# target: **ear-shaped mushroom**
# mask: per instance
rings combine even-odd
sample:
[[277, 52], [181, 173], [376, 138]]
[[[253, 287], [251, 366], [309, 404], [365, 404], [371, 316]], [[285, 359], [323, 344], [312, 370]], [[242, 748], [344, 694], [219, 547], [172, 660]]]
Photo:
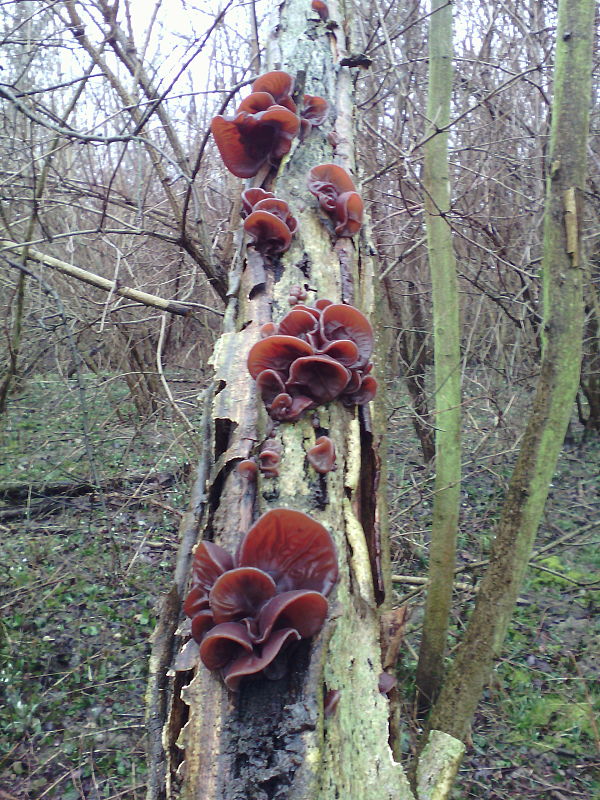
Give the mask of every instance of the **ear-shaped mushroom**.
[[262, 371], [267, 369], [274, 370], [287, 377], [290, 364], [299, 357], [312, 355], [313, 349], [310, 344], [296, 337], [280, 335], [274, 335], [258, 341], [254, 344], [249, 352], [247, 364], [251, 375], [255, 380]]
[[260, 655], [255, 652], [241, 655], [223, 668], [223, 675], [226, 686], [229, 690], [234, 692], [238, 690], [241, 679], [248, 676], [255, 675], [267, 669], [290, 643], [298, 641], [301, 637], [297, 631], [290, 628], [275, 631], [262, 648]]
[[320, 523], [302, 512], [283, 508], [278, 508], [267, 512], [256, 521], [242, 541], [237, 559], [240, 566], [253, 566], [268, 573], [276, 583], [278, 592], [302, 589], [312, 590], [327, 595], [336, 583], [338, 574], [335, 546], [329, 533]]
[[309, 356], [296, 359], [290, 366], [289, 378], [286, 384], [288, 391], [292, 387], [300, 387], [302, 393], [313, 398], [319, 405], [332, 401], [340, 395], [350, 380], [350, 373], [342, 364], [325, 356]]
[[279, 465], [281, 458], [282, 447], [280, 442], [275, 438], [270, 438], [264, 441], [259, 457], [260, 467], [261, 471], [265, 477], [279, 477]]
[[287, 202], [277, 198], [266, 198], [257, 202], [254, 206], [254, 211], [266, 211], [280, 218], [286, 225], [292, 235], [298, 230], [298, 223], [296, 219], [291, 213]]
[[204, 638], [200, 647], [200, 656], [202, 661], [208, 669], [213, 670], [219, 669], [225, 666], [243, 651], [251, 654], [253, 649], [252, 642], [245, 627], [238, 623], [229, 622], [215, 626]]
[[307, 183], [309, 190], [318, 198], [320, 205], [334, 218], [336, 234], [342, 236], [352, 236], [358, 231], [362, 223], [363, 206], [362, 201], [350, 176], [345, 169], [338, 165], [332, 164], [323, 164], [312, 168], [309, 173]]
[[376, 379], [370, 375], [366, 375], [363, 379], [359, 389], [352, 393], [345, 392], [342, 399], [345, 405], [350, 405], [354, 404], [359, 405], [364, 405], [374, 399], [378, 385]]
[[304, 97], [304, 107], [301, 116], [304, 119], [310, 122], [312, 126], [319, 126], [326, 120], [329, 110], [329, 103], [322, 97], [305, 94]]
[[334, 468], [336, 459], [334, 445], [331, 439], [326, 436], [321, 436], [316, 440], [315, 445], [308, 450], [307, 454], [307, 458], [309, 462], [314, 469], [321, 474], [326, 474]]
[[261, 76], [252, 84], [252, 92], [268, 92], [274, 99], [275, 103], [283, 106], [295, 113], [296, 111], [296, 105], [291, 97], [294, 89], [294, 80], [291, 75], [283, 71], [277, 70], [266, 73]]
[[353, 341], [341, 339], [330, 343], [320, 350], [319, 354], [327, 356], [338, 361], [346, 367], [350, 367], [356, 363], [359, 359], [359, 353], [357, 345]]
[[335, 231], [338, 236], [343, 236], [352, 237], [359, 231], [362, 225], [364, 208], [362, 199], [358, 193], [354, 191], [352, 192], [345, 192], [338, 197], [336, 203], [336, 220]]
[[286, 392], [284, 392], [275, 397], [269, 410], [269, 414], [271, 418], [282, 422], [294, 422], [307, 410], [315, 406], [314, 400], [310, 397], [300, 394], [293, 397]]
[[325, 22], [329, 19], [329, 10], [327, 4], [321, 0], [312, 0], [311, 7], [314, 11], [316, 11], [322, 21]]
[[321, 332], [324, 339], [331, 342], [335, 340], [348, 339], [355, 343], [359, 352], [361, 365], [365, 365], [371, 356], [373, 348], [373, 330], [367, 318], [357, 309], [352, 306], [344, 304], [331, 304], [323, 309], [320, 321]]
[[285, 386], [278, 372], [270, 369], [265, 369], [256, 377], [257, 388], [265, 405], [270, 406], [276, 397], [280, 394], [285, 392]]
[[211, 609], [216, 623], [223, 623], [241, 620], [247, 617], [254, 617], [269, 598], [276, 594], [276, 587], [272, 578], [262, 570], [251, 567], [240, 567], [228, 571], [219, 577], [212, 588], [209, 596]]
[[[280, 105], [271, 105], [264, 110], [253, 113], [242, 110], [232, 120], [219, 115], [214, 117], [211, 123], [211, 130], [225, 166], [237, 177], [246, 178], [254, 176], [267, 161], [272, 163], [278, 160], [290, 150], [292, 140], [299, 130], [300, 122], [296, 114]], [[264, 96], [252, 101], [255, 106], [262, 107], [269, 96], [267, 93], [257, 93]]]
[[273, 597], [262, 607], [258, 620], [259, 637], [256, 641], [260, 643], [268, 639], [273, 630], [284, 628], [292, 628], [298, 631], [302, 638], [310, 638], [320, 630], [327, 614], [328, 602], [322, 593], [314, 591], [302, 590], [294, 590], [281, 593]]
[[237, 472], [244, 478], [249, 481], [255, 481], [257, 475], [258, 469], [257, 465], [253, 460], [249, 459], [244, 459], [238, 463], [237, 468]]
[[192, 566], [192, 587], [201, 589], [208, 595], [209, 590], [220, 575], [226, 571], [232, 569], [234, 565], [231, 555], [221, 547], [211, 542], [206, 541], [202, 541], [195, 550]]
[[201, 642], [204, 636], [214, 625], [214, 618], [211, 610], [206, 609], [197, 613], [192, 617], [191, 626], [191, 633], [193, 638], [197, 643]]
[[256, 187], [244, 190], [241, 195], [242, 203], [242, 214], [244, 217], [249, 215], [253, 210], [255, 205], [262, 200], [273, 198], [275, 197], [274, 193], [266, 191], [259, 187]]
[[302, 337], [308, 333], [314, 332], [318, 328], [318, 323], [315, 317], [309, 312], [301, 308], [295, 308], [286, 314], [279, 324], [278, 330], [280, 334], [289, 336]]
[[251, 238], [251, 243], [261, 254], [274, 256], [285, 252], [290, 246], [292, 239], [292, 235], [287, 225], [277, 215], [261, 210], [252, 212], [244, 221], [244, 229]]

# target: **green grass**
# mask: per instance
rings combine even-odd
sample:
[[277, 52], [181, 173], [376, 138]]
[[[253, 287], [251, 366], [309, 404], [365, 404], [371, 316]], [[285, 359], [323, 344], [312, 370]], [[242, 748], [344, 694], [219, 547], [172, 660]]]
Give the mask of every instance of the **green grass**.
[[[187, 488], [176, 478], [166, 489], [141, 482], [99, 495], [63, 499], [53, 513], [28, 515], [8, 519], [3, 528], [0, 556], [0, 788], [15, 797], [54, 800], [140, 798], [144, 793], [144, 698], [150, 635], [154, 627], [158, 600], [172, 578], [179, 517], [155, 502], [182, 509]], [[92, 475], [82, 439], [80, 398], [73, 385], [50, 379], [36, 379], [12, 402], [3, 434], [3, 465], [0, 469], [0, 487], [15, 484], [42, 484], [89, 479]], [[177, 472], [187, 458], [179, 427], [166, 420], [146, 420], [144, 426], [136, 419], [125, 388], [118, 381], [89, 377], [86, 383], [91, 443], [102, 480], [125, 475]]]

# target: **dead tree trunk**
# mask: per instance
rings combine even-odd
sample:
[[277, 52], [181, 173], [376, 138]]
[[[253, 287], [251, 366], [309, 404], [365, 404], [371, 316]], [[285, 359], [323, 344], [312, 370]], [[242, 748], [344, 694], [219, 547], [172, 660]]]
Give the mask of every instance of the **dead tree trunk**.
[[[156, 631], [149, 692], [150, 768], [148, 800], [179, 798], [202, 800], [324, 800], [347, 798], [402, 800], [413, 797], [405, 775], [390, 746], [390, 701], [377, 689], [382, 667], [380, 618], [390, 599], [386, 516], [383, 502], [381, 398], [368, 406], [347, 408], [336, 401], [306, 414], [295, 423], [281, 423], [274, 432], [246, 367], [246, 357], [264, 322], [279, 321], [288, 310], [290, 287], [299, 284], [309, 289], [309, 302], [319, 297], [355, 305], [371, 319], [377, 337], [384, 329], [376, 320], [377, 299], [373, 289], [373, 252], [364, 229], [355, 239], [335, 237], [331, 223], [305, 188], [310, 167], [334, 161], [354, 173], [350, 68], [338, 65], [347, 53], [342, 27], [320, 21], [307, 0], [288, 0], [282, 4], [268, 53], [269, 69], [284, 68], [295, 77], [297, 90], [327, 98], [331, 107], [329, 120], [302, 143], [296, 141], [275, 175], [268, 175], [262, 185], [287, 201], [301, 225], [291, 247], [262, 283], [252, 279], [252, 251], [232, 274], [224, 331], [213, 354], [214, 392], [208, 411], [207, 442], [210, 458], [201, 465], [193, 505], [182, 526], [182, 540], [208, 539], [235, 553], [250, 509], [254, 518], [275, 506], [305, 511], [331, 531], [338, 552], [340, 579], [329, 600], [329, 617], [319, 635], [297, 648], [289, 674], [277, 681], [258, 679], [242, 683], [240, 693], [230, 694], [219, 678], [195, 661], [180, 657], [169, 683], [165, 674], [175, 642], [176, 609], [181, 603], [190, 548], [183, 547], [175, 583]], [[283, 447], [279, 478], [258, 477], [257, 492], [251, 492], [234, 467], [257, 451], [268, 435], [276, 436]], [[324, 433], [334, 441], [338, 469], [321, 476], [307, 463], [306, 450]], [[324, 697], [339, 691], [337, 709], [325, 717]], [[374, 373], [381, 375], [384, 367], [378, 354], [376, 345]], [[425, 781], [436, 783], [430, 768]]]

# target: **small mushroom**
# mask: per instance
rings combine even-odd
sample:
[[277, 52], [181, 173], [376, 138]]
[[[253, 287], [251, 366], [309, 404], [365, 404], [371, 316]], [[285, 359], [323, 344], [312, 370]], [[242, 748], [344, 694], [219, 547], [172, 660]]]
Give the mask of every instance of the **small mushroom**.
[[267, 92], [273, 97], [275, 102], [295, 113], [296, 111], [296, 105], [292, 99], [292, 95], [294, 88], [294, 80], [291, 75], [283, 71], [277, 70], [266, 73], [261, 76], [252, 84], [252, 92]]
[[335, 227], [335, 231], [338, 236], [352, 236], [356, 234], [362, 225], [363, 203], [349, 174], [343, 167], [335, 164], [323, 164], [314, 167], [310, 170], [307, 180], [308, 189], [317, 197], [321, 206], [333, 219]]
[[329, 19], [329, 10], [327, 4], [321, 0], [312, 0], [311, 5], [312, 10], [316, 11], [322, 21], [325, 22]]
[[274, 335], [260, 340], [253, 345], [249, 353], [247, 363], [251, 375], [255, 380], [259, 373], [266, 369], [274, 370], [287, 376], [290, 364], [299, 357], [312, 355], [313, 349], [310, 344], [294, 336]]
[[279, 466], [281, 458], [282, 445], [276, 438], [269, 438], [264, 442], [259, 455], [260, 469], [265, 478], [273, 478], [279, 476]]
[[253, 246], [263, 255], [276, 256], [288, 250], [292, 240], [292, 234], [289, 228], [281, 218], [264, 210], [255, 210], [244, 221], [244, 229], [249, 235]]
[[332, 401], [340, 395], [350, 380], [350, 373], [342, 364], [328, 357], [315, 355], [297, 358], [290, 366], [289, 377], [286, 386], [313, 398], [317, 404], [323, 404]]
[[307, 454], [307, 458], [312, 467], [321, 474], [325, 474], [334, 469], [336, 461], [335, 450], [334, 444], [330, 438], [326, 436], [321, 436], [316, 440], [315, 445], [308, 450]]

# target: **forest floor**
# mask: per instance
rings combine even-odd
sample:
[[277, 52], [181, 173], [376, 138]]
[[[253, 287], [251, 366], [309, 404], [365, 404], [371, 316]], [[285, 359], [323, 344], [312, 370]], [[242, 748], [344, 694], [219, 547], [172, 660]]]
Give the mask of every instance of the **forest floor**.
[[[144, 699], [149, 644], [159, 598], [172, 580], [180, 517], [187, 501], [189, 476], [195, 456], [181, 423], [154, 416], [140, 423], [122, 380], [92, 376], [86, 380], [85, 418], [77, 386], [55, 374], [28, 380], [12, 401], [1, 438], [0, 499], [0, 800], [142, 800], [145, 794]], [[474, 722], [472, 741], [457, 780], [453, 800], [526, 798], [585, 799], [600, 797], [600, 734], [596, 715], [600, 698], [598, 591], [600, 584], [600, 498], [598, 492], [600, 443], [596, 437], [583, 442], [577, 425], [561, 456], [532, 564], [503, 653]], [[529, 399], [526, 392], [488, 374], [474, 371], [465, 382], [465, 433], [463, 501], [453, 637], [459, 635], [475, 593], [518, 445]], [[408, 760], [413, 752], [418, 728], [410, 699], [421, 613], [422, 586], [412, 580], [424, 577], [432, 494], [432, 474], [422, 463], [403, 396], [394, 398], [390, 410], [390, 511], [393, 533], [397, 602], [410, 604], [410, 618], [398, 674], [403, 696], [401, 743]], [[197, 385], [173, 382], [183, 404], [197, 394]]]

